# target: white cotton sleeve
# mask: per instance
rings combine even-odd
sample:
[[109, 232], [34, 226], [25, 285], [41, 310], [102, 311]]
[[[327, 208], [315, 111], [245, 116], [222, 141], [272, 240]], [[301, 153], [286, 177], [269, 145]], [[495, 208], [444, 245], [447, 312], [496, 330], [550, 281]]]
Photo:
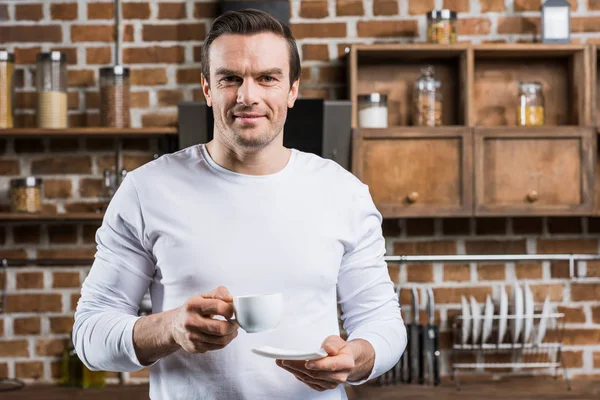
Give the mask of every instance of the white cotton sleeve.
[[348, 333], [348, 340], [363, 339], [369, 342], [375, 350], [375, 360], [373, 369], [367, 378], [358, 382], [348, 382], [357, 385], [377, 377], [390, 369], [397, 363], [407, 344], [406, 329], [400, 313], [399, 303], [384, 259], [385, 251], [385, 241], [381, 230], [382, 219], [381, 215], [374, 205], [367, 186], [363, 185], [361, 193], [356, 197], [351, 217], [353, 221], [351, 227], [354, 240], [348, 244], [340, 270], [338, 284], [338, 300], [341, 306], [344, 328]]
[[140, 203], [134, 182], [134, 173], [129, 173], [124, 179], [112, 199], [107, 209], [101, 226], [96, 233], [97, 249], [92, 267], [82, 286], [81, 296], [76, 309], [73, 333], [73, 340], [78, 356], [87, 367], [93, 370], [118, 371], [135, 371], [144, 367], [136, 357], [133, 342], [133, 327], [138, 318], [139, 305], [152, 280], [155, 262], [151, 253], [144, 244], [144, 221]]

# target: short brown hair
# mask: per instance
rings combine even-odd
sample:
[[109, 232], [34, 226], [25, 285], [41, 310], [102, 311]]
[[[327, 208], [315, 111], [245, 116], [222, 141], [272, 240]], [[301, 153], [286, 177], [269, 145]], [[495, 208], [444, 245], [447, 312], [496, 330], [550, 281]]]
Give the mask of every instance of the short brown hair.
[[270, 32], [287, 40], [289, 52], [290, 76], [290, 87], [300, 76], [301, 72], [300, 59], [295, 39], [287, 25], [279, 21], [266, 12], [254, 9], [246, 9], [238, 11], [227, 11], [215, 20], [204, 42], [202, 52], [201, 73], [210, 85], [209, 53], [211, 44], [220, 36], [224, 34], [232, 34], [251, 35], [266, 32]]

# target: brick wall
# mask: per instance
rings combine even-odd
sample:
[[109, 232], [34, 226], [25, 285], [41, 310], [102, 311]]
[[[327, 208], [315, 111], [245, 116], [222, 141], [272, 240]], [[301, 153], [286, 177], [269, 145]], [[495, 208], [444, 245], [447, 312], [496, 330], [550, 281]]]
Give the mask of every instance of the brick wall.
[[[539, 0], [337, 0], [292, 0], [292, 26], [304, 61], [301, 95], [309, 97], [345, 98], [344, 48], [350, 43], [422, 41], [426, 33], [424, 13], [433, 7], [448, 6], [460, 11], [459, 39], [478, 43], [492, 41], [533, 41], [539, 25]], [[18, 126], [34, 126], [35, 99], [32, 68], [36, 52], [58, 49], [69, 53], [69, 118], [72, 126], [98, 124], [98, 69], [113, 62], [112, 1], [12, 1], [0, 3], [0, 46], [16, 53], [18, 59], [17, 76]], [[211, 20], [217, 13], [215, 3], [190, 1], [125, 1], [123, 60], [132, 70], [132, 122], [134, 126], [174, 125], [176, 121], [176, 103], [182, 100], [200, 100], [200, 47]], [[566, 357], [570, 373], [575, 376], [600, 375], [600, 268], [590, 262], [579, 267], [592, 277], [583, 282], [568, 281], [564, 262], [469, 265], [390, 265], [390, 276], [401, 285], [434, 286], [437, 303], [437, 314], [445, 331], [442, 345], [449, 346], [448, 320], [459, 310], [460, 294], [472, 295], [482, 302], [487, 293], [497, 294], [499, 285], [517, 280], [529, 280], [539, 302], [549, 292], [554, 305], [567, 314]], [[80, 286], [90, 266], [64, 267], [17, 267], [0, 273], [0, 288], [5, 280], [9, 290], [4, 314], [0, 315], [0, 376], [19, 377], [29, 382], [50, 381], [57, 376], [57, 357], [68, 339]], [[600, 220], [593, 218], [502, 218], [498, 219], [430, 219], [386, 220], [384, 224], [389, 253], [417, 254], [542, 253], [560, 252], [599, 253]], [[28, 139], [0, 140], [0, 210], [6, 210], [8, 181], [11, 177], [34, 174], [45, 179], [44, 208], [49, 211], [93, 211], [107, 200], [99, 197], [102, 170], [114, 165], [113, 139], [76, 139]], [[0, 257], [92, 257], [95, 250], [94, 235], [99, 223], [13, 223], [0, 225]], [[583, 43], [600, 42], [600, 1], [573, 0], [573, 41]], [[130, 170], [152, 159], [157, 143], [144, 139], [124, 140], [123, 167]], [[133, 381], [144, 380], [147, 370], [129, 376]]]

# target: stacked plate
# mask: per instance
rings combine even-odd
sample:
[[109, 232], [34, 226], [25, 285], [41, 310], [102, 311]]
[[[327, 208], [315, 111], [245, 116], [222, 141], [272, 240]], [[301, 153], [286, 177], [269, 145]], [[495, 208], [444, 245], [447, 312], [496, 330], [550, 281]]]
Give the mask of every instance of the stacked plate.
[[[509, 308], [509, 299], [505, 288], [501, 288], [496, 316], [495, 307], [489, 294], [487, 295], [485, 303], [481, 306], [472, 295], [469, 300], [461, 295], [462, 318], [461, 341], [462, 345], [471, 344], [476, 345], [492, 343], [502, 344], [506, 341], [513, 344], [541, 344], [544, 338], [551, 309], [548, 296], [546, 297], [537, 329], [534, 334], [534, 321], [535, 317], [534, 306], [534, 297], [529, 285], [525, 283], [522, 287], [516, 282], [512, 288], [512, 306]], [[497, 336], [493, 335], [495, 329]]]

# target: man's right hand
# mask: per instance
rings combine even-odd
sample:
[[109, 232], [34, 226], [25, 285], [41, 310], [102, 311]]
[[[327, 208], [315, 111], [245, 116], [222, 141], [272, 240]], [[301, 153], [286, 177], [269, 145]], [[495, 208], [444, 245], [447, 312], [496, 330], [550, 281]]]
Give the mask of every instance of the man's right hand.
[[208, 351], [222, 349], [238, 336], [238, 325], [234, 322], [212, 319], [216, 314], [229, 319], [234, 315], [233, 300], [227, 288], [221, 286], [207, 294], [195, 296], [187, 300], [185, 304], [177, 310], [172, 321], [172, 334], [176, 343], [189, 353], [204, 353]]

